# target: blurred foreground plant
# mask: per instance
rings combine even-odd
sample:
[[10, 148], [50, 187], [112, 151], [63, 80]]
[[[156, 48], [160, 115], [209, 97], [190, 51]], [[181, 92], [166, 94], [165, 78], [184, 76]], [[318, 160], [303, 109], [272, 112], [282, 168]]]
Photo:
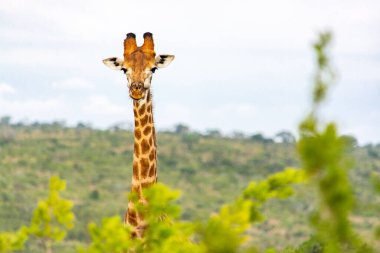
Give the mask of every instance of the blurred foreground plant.
[[312, 183], [318, 188], [320, 200], [318, 205], [318, 209], [311, 215], [311, 225], [315, 228], [316, 238], [321, 242], [324, 253], [362, 252], [372, 252], [371, 248], [363, 244], [361, 239], [353, 230], [349, 217], [354, 204], [354, 198], [352, 186], [349, 180], [348, 171], [351, 168], [352, 160], [347, 153], [350, 147], [350, 143], [346, 139], [339, 136], [336, 125], [332, 122], [325, 124], [322, 123], [318, 113], [321, 106], [325, 100], [326, 96], [334, 81], [334, 73], [331, 66], [328, 51], [332, 36], [329, 32], [319, 34], [319, 40], [314, 44], [314, 48], [317, 58], [317, 69], [315, 74], [313, 98], [310, 113], [301, 123], [299, 127], [300, 139], [298, 143], [298, 151], [304, 168]]
[[116, 217], [105, 219], [99, 227], [94, 224], [89, 225], [92, 241], [91, 245], [86, 249], [81, 249], [81, 252], [91, 252], [95, 253], [106, 252], [150, 252], [154, 253], [179, 252], [252, 252], [253, 249], [244, 249], [244, 242], [247, 238], [246, 231], [252, 224], [264, 220], [259, 210], [265, 202], [274, 198], [286, 198], [293, 194], [293, 185], [304, 181], [304, 171], [290, 168], [272, 175], [266, 179], [258, 182], [251, 182], [235, 202], [222, 207], [219, 213], [213, 215], [205, 222], [190, 222], [180, 221], [180, 208], [175, 202], [179, 196], [179, 192], [171, 189], [164, 185], [159, 183], [145, 190], [144, 194], [149, 204], [145, 205], [139, 204], [135, 196], [130, 196], [134, 201], [139, 213], [143, 213], [148, 226], [143, 239], [129, 239], [129, 227], [124, 228], [120, 219]]
[[31, 224], [28, 230], [29, 234], [39, 239], [46, 253], [47, 252], [51, 252], [51, 247], [53, 242], [62, 240], [66, 236], [67, 230], [73, 229], [75, 217], [72, 211], [73, 204], [71, 201], [61, 198], [60, 193], [61, 191], [65, 190], [66, 183], [56, 176], [50, 178], [50, 189], [48, 199], [39, 201], [37, 207], [34, 212]]
[[[258, 182], [251, 182], [241, 195], [234, 203], [223, 206], [218, 214], [211, 216], [207, 222], [201, 225], [198, 231], [203, 245], [207, 252], [240, 252], [244, 247], [244, 243], [248, 238], [246, 231], [253, 223], [259, 222], [265, 220], [260, 210], [264, 203], [273, 198], [282, 199], [289, 197], [294, 193], [293, 186], [298, 183], [302, 183], [305, 179], [303, 171], [298, 169], [288, 168], [283, 171], [270, 175], [268, 178]], [[250, 252], [255, 249], [249, 249]]]
[[66, 235], [67, 230], [73, 229], [75, 217], [71, 209], [72, 209], [73, 205], [71, 201], [61, 198], [59, 193], [65, 189], [65, 181], [62, 181], [59, 177], [53, 176], [50, 180], [50, 189], [48, 198], [44, 200], [39, 201], [37, 207], [34, 211], [31, 223], [29, 227], [22, 227], [19, 231], [12, 233], [13, 232], [0, 233], [0, 253], [11, 252], [15, 250], [22, 250], [26, 241], [32, 236], [39, 239], [42, 247], [46, 253], [52, 252], [52, 246], [53, 242], [63, 240]]
[[0, 253], [13, 252], [11, 251], [17, 250], [21, 250], [24, 248], [24, 244], [28, 238], [28, 232], [26, 227], [22, 227], [19, 231], [15, 232], [0, 232]]
[[137, 201], [137, 197], [133, 194], [129, 196], [135, 203], [135, 205], [139, 212], [144, 214], [144, 218], [149, 226], [144, 235], [144, 238], [136, 239], [130, 239], [131, 227], [125, 226], [119, 217], [104, 218], [100, 227], [93, 223], [89, 225], [90, 232], [92, 241], [89, 247], [80, 249], [80, 252], [100, 253], [103, 252], [181, 252], [198, 252], [198, 248], [189, 239], [194, 230], [191, 223], [184, 222], [179, 220], [180, 212], [180, 207], [175, 202], [179, 196], [179, 192], [168, 188], [167, 186], [158, 183], [148, 189], [144, 189], [144, 195], [150, 205], [143, 205]]
[[[378, 174], [373, 174], [372, 177], [372, 181], [374, 188], [377, 193], [380, 193], [380, 175]], [[380, 239], [380, 226], [378, 225], [375, 229], [375, 236], [379, 241]]]

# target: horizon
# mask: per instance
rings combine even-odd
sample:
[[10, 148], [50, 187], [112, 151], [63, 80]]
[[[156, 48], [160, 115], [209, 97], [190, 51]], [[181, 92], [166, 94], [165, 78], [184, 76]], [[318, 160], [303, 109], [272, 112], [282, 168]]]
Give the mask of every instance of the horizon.
[[[213, 134], [210, 132], [216, 131], [220, 136], [216, 136], [221, 138], [242, 139], [249, 139], [255, 136], [260, 135], [265, 139], [274, 141], [274, 143], [281, 143], [281, 141], [276, 141], [277, 134], [284, 132], [289, 133], [294, 137], [296, 142], [299, 138], [298, 132], [294, 132], [288, 129], [284, 129], [280, 130], [272, 135], [267, 135], [259, 131], [255, 132], [246, 132], [237, 130], [233, 130], [228, 132], [223, 131], [217, 128], [197, 129], [194, 128], [189, 125], [179, 122], [171, 126], [163, 128], [156, 128], [157, 133], [166, 133], [164, 132], [176, 133], [176, 127], [181, 126], [188, 128], [186, 131], [191, 134], [199, 134], [203, 136], [209, 136]], [[75, 124], [68, 124], [64, 121], [30, 121], [26, 120], [22, 121], [15, 121], [9, 116], [1, 116], [0, 114], [0, 119], [10, 117], [10, 121], [9, 124], [14, 127], [18, 124], [23, 124], [24, 127], [34, 127], [33, 124], [41, 124], [52, 125], [56, 123], [60, 124], [61, 127], [66, 128], [81, 128], [80, 125], [91, 130], [112, 131], [117, 127], [122, 131], [132, 132], [134, 130], [133, 121], [122, 121], [116, 122], [106, 127], [98, 127], [94, 126], [91, 122], [84, 122], [80, 121]], [[360, 143], [356, 136], [352, 135], [348, 135], [342, 134], [341, 136], [353, 137], [357, 143], [357, 147], [376, 146], [380, 145], [380, 142], [374, 142]]]

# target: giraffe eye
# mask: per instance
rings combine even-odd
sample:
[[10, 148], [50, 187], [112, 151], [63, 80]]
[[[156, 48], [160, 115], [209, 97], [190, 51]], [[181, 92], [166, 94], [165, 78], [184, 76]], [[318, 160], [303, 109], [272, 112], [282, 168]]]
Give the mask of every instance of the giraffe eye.
[[153, 67], [151, 70], [152, 74], [153, 72], [154, 74], [157, 69], [157, 67]]
[[121, 69], [124, 73], [125, 75], [127, 73], [127, 69], [123, 68]]

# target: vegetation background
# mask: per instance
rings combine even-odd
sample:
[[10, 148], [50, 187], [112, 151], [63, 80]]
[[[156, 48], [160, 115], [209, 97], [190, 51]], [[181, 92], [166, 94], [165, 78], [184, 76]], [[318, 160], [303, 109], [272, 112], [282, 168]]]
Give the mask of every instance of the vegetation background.
[[[100, 223], [102, 217], [117, 215], [123, 216], [126, 206], [126, 192], [130, 190], [133, 141], [133, 132], [124, 129], [97, 130], [81, 125], [75, 128], [66, 127], [61, 123], [24, 125], [10, 124], [7, 118], [3, 118], [1, 123], [0, 180], [0, 231], [12, 231], [30, 222], [37, 200], [46, 197], [50, 176], [58, 175], [67, 182], [67, 188], [63, 195], [73, 201], [76, 218], [75, 228], [68, 233], [66, 241], [61, 246], [65, 253], [68, 247], [90, 241], [87, 224], [91, 222]], [[218, 210], [220, 206], [233, 200], [251, 180], [262, 179], [273, 173], [281, 171], [287, 166], [300, 167], [300, 162], [297, 156], [294, 142], [279, 138], [264, 138], [260, 135], [223, 137], [214, 131], [207, 134], [192, 132], [185, 126], [179, 124], [174, 132], [158, 132], [159, 181], [182, 191], [179, 203], [183, 209], [182, 220], [207, 219], [209, 214]], [[305, 185], [298, 186], [294, 196], [288, 199], [265, 204], [263, 212], [268, 219], [251, 230], [255, 242], [260, 242], [263, 246], [280, 248], [289, 245], [296, 245], [308, 238], [311, 232], [308, 223], [308, 215], [315, 205], [310, 200], [315, 198], [315, 190]], [[350, 177], [355, 186], [355, 194], [357, 201], [351, 218], [358, 231], [367, 238], [372, 238], [373, 228], [380, 223], [378, 198], [369, 178], [373, 172], [380, 173], [380, 144], [369, 144], [364, 146], [357, 146], [351, 150], [356, 160], [354, 168], [350, 173]], [[26, 248], [27, 253], [34, 246], [30, 242]]]

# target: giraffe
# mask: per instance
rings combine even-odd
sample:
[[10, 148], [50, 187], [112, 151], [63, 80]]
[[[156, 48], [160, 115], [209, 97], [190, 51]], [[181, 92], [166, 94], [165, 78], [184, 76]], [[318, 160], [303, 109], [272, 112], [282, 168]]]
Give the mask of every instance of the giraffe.
[[[153, 73], [159, 68], [167, 67], [174, 60], [174, 55], [156, 55], [154, 48], [154, 42], [152, 33], [147, 32], [143, 34], [144, 42], [142, 46], [137, 46], [135, 33], [128, 33], [124, 43], [124, 59], [113, 57], [102, 60], [105, 65], [114, 70], [119, 70], [123, 71], [127, 79], [127, 85], [129, 89], [129, 95], [133, 101], [134, 123], [134, 141], [133, 170], [131, 191], [137, 194], [140, 203], [147, 204], [141, 191], [157, 182], [157, 172], [156, 137], [153, 116], [152, 95], [150, 89]], [[124, 223], [131, 225], [133, 229], [132, 236], [142, 238], [147, 225], [144, 221], [142, 215], [138, 213], [134, 207], [133, 203], [129, 200], [127, 211], [124, 218]]]

